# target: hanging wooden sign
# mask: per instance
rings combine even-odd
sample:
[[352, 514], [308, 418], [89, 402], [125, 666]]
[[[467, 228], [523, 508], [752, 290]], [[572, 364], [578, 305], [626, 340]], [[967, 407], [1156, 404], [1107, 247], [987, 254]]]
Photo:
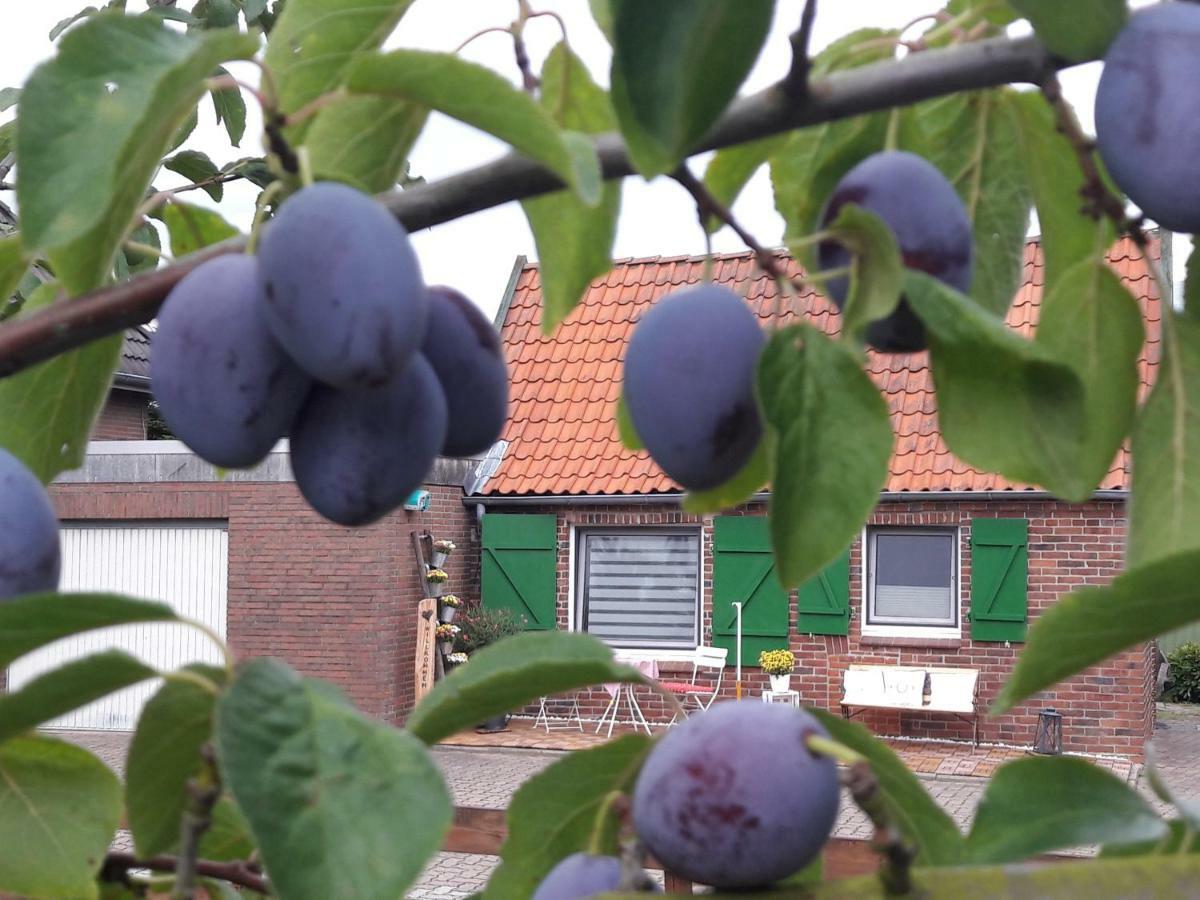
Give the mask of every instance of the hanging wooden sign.
[[418, 702], [432, 689], [435, 679], [435, 666], [437, 611], [437, 600], [433, 598], [426, 598], [419, 601], [418, 610], [414, 689], [414, 701]]

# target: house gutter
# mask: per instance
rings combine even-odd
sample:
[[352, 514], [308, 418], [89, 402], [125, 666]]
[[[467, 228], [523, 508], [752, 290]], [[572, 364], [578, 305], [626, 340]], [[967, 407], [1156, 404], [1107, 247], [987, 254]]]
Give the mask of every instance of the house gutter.
[[527, 256], [519, 255], [515, 257], [509, 280], [494, 319], [494, 326], [499, 330], [503, 327], [504, 321], [515, 295], [515, 291], [521, 274], [527, 262]]
[[151, 380], [149, 377], [120, 372], [116, 372], [113, 381], [113, 386], [149, 393], [151, 389]]
[[[523, 506], [546, 505], [585, 506], [614, 505], [645, 506], [658, 505], [677, 505], [685, 495], [679, 492], [650, 494], [586, 495], [529, 495], [507, 496], [499, 495], [465, 496], [462, 501], [466, 506], [477, 506], [480, 511], [487, 506]], [[984, 500], [996, 501], [1051, 500], [1060, 499], [1047, 491], [971, 491], [881, 492], [879, 503], [890, 503], [926, 501], [943, 501], [960, 502]], [[1126, 501], [1129, 495], [1128, 490], [1101, 490], [1093, 493], [1090, 499], [1096, 501]], [[760, 492], [751, 496], [747, 502], [766, 502], [770, 497], [770, 492]]]

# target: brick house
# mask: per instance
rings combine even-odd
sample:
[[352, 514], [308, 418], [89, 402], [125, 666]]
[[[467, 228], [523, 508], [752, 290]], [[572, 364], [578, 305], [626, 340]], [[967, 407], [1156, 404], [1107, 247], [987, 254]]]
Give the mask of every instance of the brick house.
[[[725, 515], [695, 516], [679, 511], [680, 492], [644, 452], [630, 452], [619, 443], [614, 412], [620, 389], [620, 364], [632, 326], [655, 298], [703, 278], [703, 258], [653, 258], [619, 261], [551, 336], [542, 334], [539, 268], [520, 259], [498, 317], [513, 381], [512, 405], [500, 456], [479, 494], [467, 498], [482, 514], [482, 595], [485, 605], [512, 607], [535, 627], [589, 630], [624, 651], [680, 661], [698, 645], [734, 646], [734, 600], [745, 600], [743, 658], [752, 667], [761, 649], [789, 646], [799, 658], [793, 681], [805, 702], [838, 711], [845, 667], [857, 663], [977, 668], [982, 704], [990, 704], [1019, 654], [1029, 621], [1071, 588], [1107, 582], [1119, 569], [1123, 551], [1130, 456], [1122, 450], [1091, 502], [1070, 504], [963, 464], [938, 436], [934, 393], [926, 355], [869, 355], [869, 371], [889, 403], [896, 440], [888, 482], [865, 528], [843, 557], [797, 592], [784, 592], [772, 574], [763, 496]], [[1153, 727], [1155, 650], [1144, 644], [1050, 690], [1004, 716], [979, 721], [981, 741], [1030, 745], [1040, 709], [1052, 706], [1062, 713], [1065, 749], [1139, 758]], [[1110, 252], [1110, 264], [1141, 302], [1148, 332], [1140, 364], [1144, 394], [1159, 361], [1158, 296], [1137, 249], [1123, 241]], [[717, 256], [712, 278], [740, 293], [766, 324], [776, 308], [776, 288], [747, 253]], [[887, 710], [862, 716], [878, 733], [926, 738], [971, 738], [971, 725], [943, 714]], [[1041, 250], [1034, 241], [1026, 247], [1023, 284], [1008, 314], [1008, 325], [1026, 336], [1034, 331], [1043, 281]], [[832, 335], [840, 321], [824, 297], [811, 293], [784, 303], [786, 318], [800, 315]], [[598, 691], [583, 695], [585, 714], [598, 715], [609, 696]], [[753, 694], [766, 685], [759, 669], [746, 676]], [[645, 695], [648, 714], [662, 714], [656, 698]]]

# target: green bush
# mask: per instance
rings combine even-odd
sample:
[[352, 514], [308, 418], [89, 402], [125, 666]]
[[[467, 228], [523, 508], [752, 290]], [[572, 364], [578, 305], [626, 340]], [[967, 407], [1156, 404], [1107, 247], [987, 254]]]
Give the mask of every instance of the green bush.
[[1200, 642], [1186, 642], [1166, 655], [1170, 667], [1167, 695], [1173, 700], [1192, 703], [1200, 702]]

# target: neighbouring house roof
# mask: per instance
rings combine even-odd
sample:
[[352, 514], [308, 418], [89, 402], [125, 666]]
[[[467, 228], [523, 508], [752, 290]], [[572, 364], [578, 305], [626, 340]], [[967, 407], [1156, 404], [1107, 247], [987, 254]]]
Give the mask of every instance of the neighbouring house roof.
[[[653, 257], [617, 261], [607, 277], [594, 281], [579, 305], [551, 336], [542, 334], [540, 277], [537, 264], [524, 264], [503, 314], [501, 332], [512, 380], [510, 415], [502, 437], [508, 443], [498, 467], [481, 490], [484, 495], [637, 495], [680, 491], [645, 452], [630, 452], [619, 442], [614, 409], [620, 392], [621, 365], [633, 326], [657, 297], [703, 279], [704, 257]], [[926, 353], [891, 355], [868, 353], [868, 370], [888, 401], [896, 443], [885, 490], [892, 492], [969, 492], [1030, 490], [1027, 486], [969, 467], [950, 452], [938, 433], [936, 399]], [[1110, 250], [1109, 263], [1141, 303], [1149, 331], [1139, 364], [1143, 396], [1151, 383], [1160, 357], [1160, 310], [1157, 292], [1141, 254], [1129, 240], [1122, 240]], [[756, 268], [750, 252], [715, 256], [712, 280], [743, 294], [765, 326], [775, 312], [777, 290], [773, 281]], [[1043, 259], [1038, 241], [1030, 241], [1025, 248], [1023, 282], [1006, 317], [1009, 325], [1024, 336], [1033, 334], [1043, 286]], [[838, 333], [841, 320], [832, 304], [813, 290], [784, 305], [787, 319], [800, 315], [830, 335]], [[1128, 450], [1121, 450], [1100, 489], [1128, 489], [1130, 471]]]
[[135, 326], [124, 331], [121, 355], [116, 374], [114, 386], [120, 388], [131, 388], [139, 390], [148, 390], [150, 371], [150, 354], [151, 332], [144, 326]]

